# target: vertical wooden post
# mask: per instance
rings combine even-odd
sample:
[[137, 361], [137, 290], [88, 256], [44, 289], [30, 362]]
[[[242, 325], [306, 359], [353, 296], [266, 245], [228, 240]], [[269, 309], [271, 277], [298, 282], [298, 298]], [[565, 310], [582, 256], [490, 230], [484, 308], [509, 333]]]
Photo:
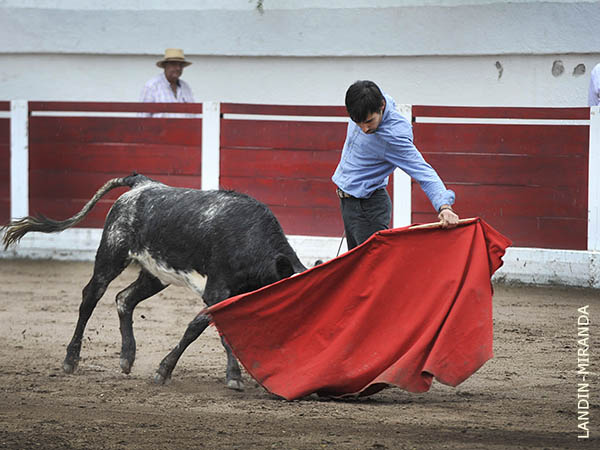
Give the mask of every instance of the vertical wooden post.
[[588, 250], [600, 251], [600, 106], [594, 106], [590, 108], [590, 127], [588, 171], [588, 245]]
[[[411, 212], [412, 212], [411, 193], [411, 180], [410, 176], [400, 169], [395, 169], [393, 177], [393, 204], [392, 223], [394, 228], [396, 228], [410, 225], [412, 221]], [[412, 106], [406, 104], [398, 105], [399, 112], [412, 124]]]
[[203, 190], [219, 189], [220, 171], [220, 102], [203, 102], [202, 129], [202, 154], [201, 185]]
[[29, 215], [29, 181], [28, 177], [29, 173], [28, 138], [28, 102], [25, 100], [12, 100], [10, 114], [10, 215], [12, 219], [20, 218]]

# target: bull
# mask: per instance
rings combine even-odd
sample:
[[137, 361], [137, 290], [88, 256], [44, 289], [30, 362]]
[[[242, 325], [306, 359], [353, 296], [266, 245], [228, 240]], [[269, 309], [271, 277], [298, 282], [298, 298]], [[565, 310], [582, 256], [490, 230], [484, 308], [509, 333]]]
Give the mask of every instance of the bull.
[[[80, 222], [106, 193], [115, 188], [127, 186], [131, 188], [115, 201], [107, 216], [96, 255], [92, 277], [83, 290], [78, 319], [72, 339], [68, 345], [63, 366], [65, 372], [73, 373], [78, 365], [84, 331], [91, 314], [110, 283], [132, 262], [139, 263], [140, 271], [136, 280], [115, 296], [122, 341], [119, 366], [124, 373], [130, 373], [135, 360], [136, 348], [132, 317], [136, 305], [171, 285], [183, 285], [202, 297], [206, 305], [211, 306], [229, 297], [254, 290], [306, 270], [287, 240], [277, 219], [265, 205], [246, 195], [232, 191], [217, 190], [209, 191], [171, 187], [136, 173], [126, 177], [112, 179], [102, 186], [76, 215], [61, 222], [41, 216], [29, 216], [5, 225], [3, 241], [5, 248], [17, 243], [25, 234], [34, 231], [49, 233], [62, 231]], [[178, 344], [161, 362], [155, 375], [155, 381], [162, 384], [169, 380], [180, 357], [187, 347], [198, 338], [210, 323], [210, 317], [201, 311], [189, 324]], [[227, 343], [221, 339], [227, 354], [226, 384], [229, 388], [242, 390], [243, 382], [239, 365]]]

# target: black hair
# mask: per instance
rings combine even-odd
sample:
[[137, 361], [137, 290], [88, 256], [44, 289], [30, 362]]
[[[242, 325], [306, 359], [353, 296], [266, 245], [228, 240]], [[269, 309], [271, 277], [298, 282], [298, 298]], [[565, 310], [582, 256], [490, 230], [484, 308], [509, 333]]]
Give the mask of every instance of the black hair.
[[364, 122], [370, 114], [379, 112], [384, 102], [384, 98], [382, 93], [378, 86], [373, 82], [368, 80], [359, 80], [352, 84], [348, 89], [346, 93], [345, 102], [347, 111], [351, 119], [357, 123]]

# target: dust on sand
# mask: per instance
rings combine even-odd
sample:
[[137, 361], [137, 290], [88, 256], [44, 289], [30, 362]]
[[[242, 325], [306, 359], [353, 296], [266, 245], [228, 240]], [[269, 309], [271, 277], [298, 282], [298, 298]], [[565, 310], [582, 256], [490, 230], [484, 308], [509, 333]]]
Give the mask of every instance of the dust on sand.
[[[494, 307], [494, 358], [456, 389], [435, 382], [428, 393], [412, 394], [393, 387], [365, 399], [334, 401], [311, 396], [291, 403], [271, 395], [245, 375], [246, 391], [231, 391], [224, 386], [225, 355], [214, 327], [210, 327], [183, 355], [168, 386], [156, 386], [151, 380], [160, 361], [179, 340], [187, 324], [203, 306], [200, 300], [185, 290], [171, 287], [139, 305], [134, 314], [138, 356], [130, 375], [119, 372], [120, 335], [114, 296], [137, 276], [131, 267], [111, 285], [93, 314], [85, 334], [79, 367], [73, 375], [63, 374], [62, 361], [76, 321], [83, 287], [92, 273], [92, 263], [27, 260], [0, 260], [0, 448], [88, 449], [227, 448], [342, 449], [533, 448], [599, 448], [597, 437], [600, 433], [598, 367], [594, 344], [600, 333], [595, 324], [600, 318], [600, 295], [598, 291], [552, 287], [495, 286]], [[577, 390], [581, 377], [577, 377], [577, 308], [590, 304], [592, 356], [590, 383], [590, 440], [578, 439]]]

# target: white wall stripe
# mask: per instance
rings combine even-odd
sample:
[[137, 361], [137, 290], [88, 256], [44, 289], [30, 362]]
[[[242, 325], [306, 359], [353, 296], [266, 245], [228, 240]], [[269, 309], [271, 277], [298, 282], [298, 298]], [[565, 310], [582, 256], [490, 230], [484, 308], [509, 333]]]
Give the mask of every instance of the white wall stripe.
[[10, 132], [10, 197], [11, 201], [10, 206], [10, 212], [11, 218], [20, 218], [29, 215], [29, 182], [28, 178], [29, 170], [28, 125], [28, 102], [24, 100], [12, 100], [10, 105], [11, 109]]
[[203, 109], [202, 132], [202, 156], [201, 179], [201, 185], [203, 190], [219, 189], [220, 182], [220, 102], [203, 102]]
[[[397, 228], [410, 225], [412, 221], [411, 218], [412, 207], [411, 186], [411, 180], [410, 176], [400, 169], [395, 169], [393, 177], [393, 204], [392, 219], [393, 227]], [[412, 105], [400, 104], [396, 106], [398, 110], [411, 124], [412, 120]]]
[[588, 250], [593, 250], [600, 251], [600, 106], [595, 106], [590, 108], [590, 129], [589, 152], [588, 199]]

